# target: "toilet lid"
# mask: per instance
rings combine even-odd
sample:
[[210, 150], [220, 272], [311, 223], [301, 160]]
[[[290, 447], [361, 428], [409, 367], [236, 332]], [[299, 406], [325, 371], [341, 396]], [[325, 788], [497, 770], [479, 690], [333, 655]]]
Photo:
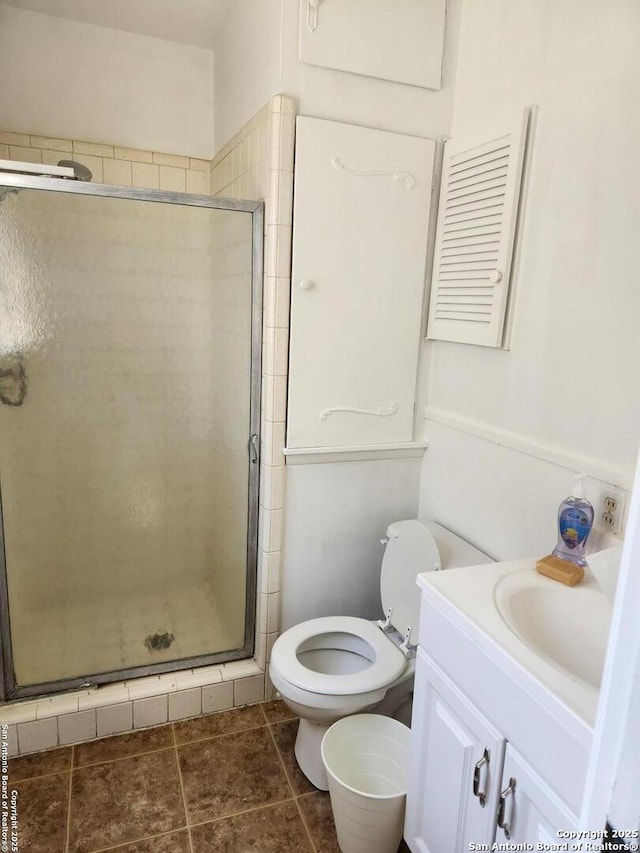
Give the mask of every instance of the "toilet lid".
[[385, 616], [392, 607], [391, 623], [403, 637], [408, 627], [412, 629], [410, 643], [417, 644], [418, 638], [420, 595], [416, 584], [417, 574], [435, 570], [441, 567], [438, 547], [429, 529], [419, 519], [393, 522], [387, 529], [388, 541], [382, 563], [380, 582], [381, 598]]
[[[353, 695], [373, 691], [390, 684], [401, 675], [407, 665], [407, 660], [399, 650], [383, 633], [376, 624], [357, 617], [324, 617], [306, 621], [285, 631], [276, 641], [272, 649], [271, 664], [281, 676], [292, 684], [308, 692], [329, 695]], [[373, 652], [374, 659], [370, 666], [359, 672], [340, 675], [321, 673], [307, 668], [299, 660], [297, 654], [302, 644], [309, 642], [312, 649], [314, 636], [319, 638], [318, 646], [322, 647], [322, 636], [333, 633], [353, 635], [364, 641]]]

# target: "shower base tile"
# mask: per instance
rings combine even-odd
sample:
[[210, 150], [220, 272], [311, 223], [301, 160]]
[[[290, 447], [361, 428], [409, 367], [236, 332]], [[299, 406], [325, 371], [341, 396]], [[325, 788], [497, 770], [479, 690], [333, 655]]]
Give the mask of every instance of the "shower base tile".
[[[18, 758], [9, 761], [9, 788], [18, 790], [20, 849], [33, 853], [209, 853], [339, 853], [328, 793], [317, 791], [299, 772], [293, 752], [298, 720], [279, 699], [261, 704], [235, 709]], [[409, 849], [402, 843], [399, 853]]]
[[[186, 659], [207, 653], [210, 649], [234, 649], [242, 646], [242, 637], [238, 635], [239, 616], [237, 610], [220, 601], [208, 576], [193, 570], [183, 577], [179, 585], [168, 585], [156, 593], [142, 612], [138, 598], [119, 587], [116, 595], [105, 594], [88, 602], [80, 600], [60, 606], [49, 605], [23, 613], [12, 621], [13, 641], [16, 654], [14, 663], [20, 684], [36, 684], [75, 677], [90, 672], [108, 672], [134, 667]], [[132, 680], [127, 684], [127, 699], [145, 698], [151, 694], [151, 682], [157, 682], [157, 693], [166, 693], [176, 689], [175, 674]], [[233, 679], [260, 673], [255, 663], [247, 660], [218, 666], [211, 681]], [[167, 648], [151, 648], [146, 645], [147, 638], [164, 629], [175, 638]], [[67, 713], [93, 706], [83, 703], [83, 696], [76, 705], [54, 713]], [[34, 637], [47, 636], [47, 643], [38, 647], [38, 654], [34, 654]], [[100, 644], [93, 641], [95, 637], [101, 637]], [[56, 696], [55, 703], [62, 701]]]

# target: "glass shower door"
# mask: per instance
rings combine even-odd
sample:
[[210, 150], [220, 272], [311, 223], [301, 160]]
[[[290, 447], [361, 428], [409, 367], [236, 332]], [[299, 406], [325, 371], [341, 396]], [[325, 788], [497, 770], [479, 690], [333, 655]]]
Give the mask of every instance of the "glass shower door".
[[0, 474], [8, 607], [2, 632], [12, 649], [13, 695], [46, 691], [48, 685], [103, 681], [175, 667], [175, 661], [208, 662], [251, 655], [253, 593], [257, 507], [257, 466], [250, 463], [247, 445], [256, 423], [260, 324], [255, 322], [253, 229], [252, 212], [207, 207], [135, 198], [24, 189], [6, 192], [0, 202]]

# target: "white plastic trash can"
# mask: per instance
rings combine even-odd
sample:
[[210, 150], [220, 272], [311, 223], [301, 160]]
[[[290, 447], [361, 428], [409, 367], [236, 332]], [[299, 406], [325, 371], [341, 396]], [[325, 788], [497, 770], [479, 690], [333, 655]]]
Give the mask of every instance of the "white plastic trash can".
[[343, 853], [396, 853], [402, 838], [403, 831], [409, 756], [410, 728], [394, 719], [374, 714], [358, 714], [341, 719], [332, 725], [324, 736], [321, 747], [322, 758], [328, 775], [330, 795], [339, 846]]

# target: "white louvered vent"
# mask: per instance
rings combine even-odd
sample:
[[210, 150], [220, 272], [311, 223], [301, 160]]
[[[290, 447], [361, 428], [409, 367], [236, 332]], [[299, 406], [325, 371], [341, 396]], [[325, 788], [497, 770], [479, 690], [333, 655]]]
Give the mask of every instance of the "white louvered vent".
[[517, 131], [474, 147], [465, 146], [454, 140], [447, 141], [445, 148], [427, 334], [428, 338], [495, 347], [501, 347], [509, 286], [528, 117], [526, 112], [524, 120]]

